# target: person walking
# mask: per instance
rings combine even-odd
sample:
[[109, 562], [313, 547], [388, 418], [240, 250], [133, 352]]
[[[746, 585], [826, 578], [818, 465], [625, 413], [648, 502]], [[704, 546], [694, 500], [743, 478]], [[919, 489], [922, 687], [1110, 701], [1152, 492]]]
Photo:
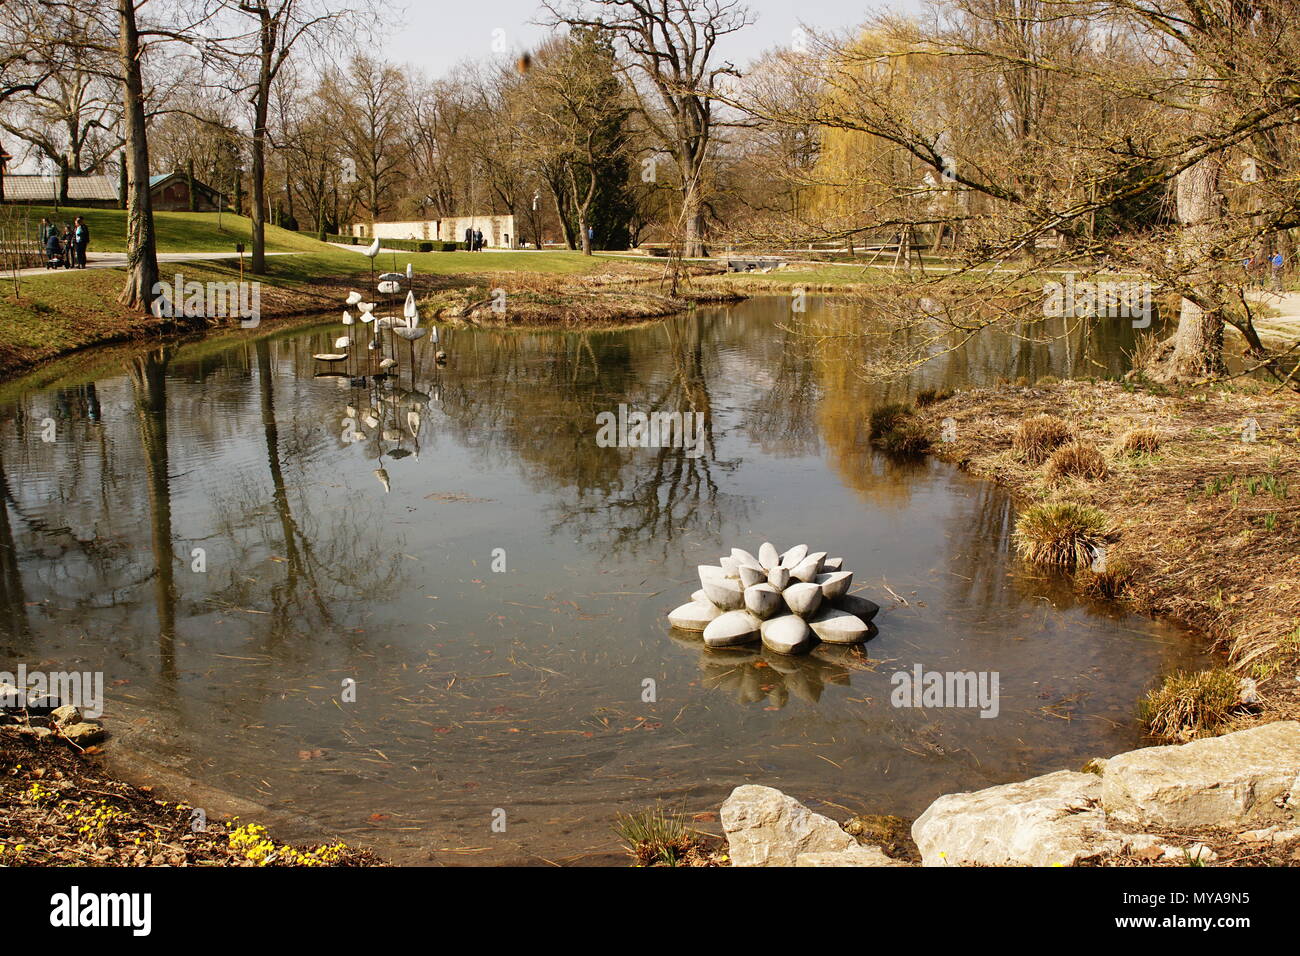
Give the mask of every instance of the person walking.
[[54, 227], [47, 218], [42, 217], [39, 228], [39, 242], [44, 249], [51, 235], [57, 236], [57, 232]]
[[1282, 253], [1276, 250], [1271, 256], [1269, 260], [1271, 271], [1271, 290], [1280, 294], [1284, 291], [1282, 281], [1282, 271], [1284, 260]]
[[78, 216], [75, 219], [75, 230], [74, 234], [75, 248], [75, 259], [77, 268], [83, 269], [87, 268], [87, 251], [90, 240], [90, 235], [88, 227], [82, 217]]
[[74, 234], [70, 226], [65, 225], [61, 239], [63, 256], [63, 262], [64, 268], [70, 269], [74, 267], [75, 263], [75, 243]]
[[474, 230], [472, 226], [467, 226], [464, 235], [465, 247], [467, 251], [474, 251]]
[[484, 247], [484, 238], [481, 230], [476, 229], [474, 234], [475, 250], [481, 252]]

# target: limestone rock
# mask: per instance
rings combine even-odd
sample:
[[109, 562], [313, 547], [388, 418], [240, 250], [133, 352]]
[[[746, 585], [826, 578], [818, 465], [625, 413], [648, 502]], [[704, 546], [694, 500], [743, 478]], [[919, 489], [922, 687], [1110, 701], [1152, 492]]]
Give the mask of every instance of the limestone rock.
[[73, 705], [64, 705], [54, 710], [50, 715], [51, 720], [58, 726], [78, 724], [82, 721], [82, 716], [79, 710]]
[[906, 862], [889, 857], [878, 847], [863, 845], [857, 845], [841, 851], [827, 851], [803, 853], [796, 858], [795, 867], [874, 867], [907, 866]]
[[777, 653], [792, 655], [807, 652], [814, 644], [814, 635], [804, 620], [792, 614], [785, 614], [763, 622], [759, 632], [764, 646]]
[[733, 610], [720, 615], [708, 624], [703, 633], [705, 643], [713, 647], [725, 647], [749, 642], [757, 638], [761, 622], [749, 612], [744, 610]]
[[857, 846], [856, 841], [832, 820], [810, 810], [798, 801], [773, 788], [754, 785], [743, 785], [736, 788], [722, 805], [720, 819], [727, 837], [732, 866], [793, 866], [802, 854], [843, 852]]
[[1248, 826], [1254, 824], [1285, 823], [1300, 817], [1300, 721], [1280, 721], [1217, 737], [1198, 740], [1186, 744], [1146, 748], [1121, 754], [1108, 760], [1101, 780], [1101, 800], [1106, 812], [1119, 822], [1175, 828]]
[[920, 850], [924, 866], [964, 865], [1013, 866], [1049, 866], [1070, 865], [1106, 853], [1115, 853], [1140, 839], [1111, 829], [1100, 806], [1103, 780], [1094, 774], [1060, 771], [1047, 775], [970, 793], [950, 794], [939, 798], [913, 823], [912, 834]]
[[689, 631], [704, 631], [709, 623], [722, 614], [721, 610], [711, 602], [703, 601], [693, 601], [677, 608], [668, 615], [669, 622], [672, 626]]

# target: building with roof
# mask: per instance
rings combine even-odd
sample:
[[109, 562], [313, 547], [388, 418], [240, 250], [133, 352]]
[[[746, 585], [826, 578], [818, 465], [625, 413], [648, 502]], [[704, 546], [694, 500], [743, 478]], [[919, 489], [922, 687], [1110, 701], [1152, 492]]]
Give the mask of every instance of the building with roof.
[[[55, 205], [59, 188], [59, 175], [4, 174], [0, 201], [19, 204]], [[69, 175], [68, 180], [68, 198], [65, 204], [72, 207], [115, 208], [119, 206], [119, 183], [116, 175]], [[150, 193], [154, 211], [190, 211], [189, 180], [183, 171], [150, 176]], [[194, 185], [197, 202], [195, 208], [201, 212], [217, 212], [226, 200], [222, 194], [196, 179]]]

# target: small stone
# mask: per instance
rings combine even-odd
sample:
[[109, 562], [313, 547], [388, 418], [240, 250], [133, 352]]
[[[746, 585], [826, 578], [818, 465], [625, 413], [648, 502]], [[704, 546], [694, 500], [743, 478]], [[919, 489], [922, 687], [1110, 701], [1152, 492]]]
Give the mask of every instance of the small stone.
[[757, 638], [761, 624], [760, 620], [748, 611], [742, 610], [732, 610], [720, 615], [708, 624], [703, 633], [705, 643], [712, 647], [724, 647], [747, 643]]
[[764, 542], [760, 547], [758, 555], [759, 562], [765, 571], [769, 571], [778, 565], [780, 560], [779, 556], [774, 546], [769, 542]]
[[761, 569], [751, 567], [743, 564], [739, 569], [739, 578], [743, 587], [747, 589], [761, 583], [766, 581], [766, 572]]
[[810, 583], [797, 583], [789, 586], [781, 593], [791, 612], [803, 618], [809, 617], [816, 612], [821, 603], [822, 593], [818, 585]]
[[1166, 848], [1163, 854], [1163, 859], [1168, 860], [1204, 864], [1213, 862], [1218, 859], [1218, 854], [1213, 850], [1200, 842], [1190, 847], [1186, 848], [1171, 846]]
[[64, 738], [79, 746], [87, 746], [103, 738], [105, 734], [103, 727], [96, 723], [81, 722], [61, 727], [60, 732]]
[[818, 638], [827, 643], [838, 644], [855, 644], [864, 642], [868, 637], [870, 629], [869, 625], [856, 616], [837, 608], [832, 607], [826, 609], [809, 621], [809, 625]]
[[790, 549], [781, 555], [779, 560], [780, 566], [784, 567], [788, 569], [792, 569], [808, 555], [808, 546], [805, 544], [800, 544]]
[[776, 590], [781, 591], [787, 587], [790, 581], [790, 573], [789, 569], [779, 565], [768, 572], [768, 583], [772, 585]]
[[845, 594], [835, 601], [835, 607], [850, 614], [855, 615], [864, 622], [869, 624], [879, 611], [879, 606], [874, 602], [855, 594]]
[[668, 614], [668, 620], [672, 626], [685, 630], [698, 632], [703, 630], [722, 613], [718, 607], [707, 601], [693, 601], [677, 608]]
[[771, 617], [781, 609], [783, 604], [780, 592], [767, 583], [759, 583], [747, 588], [744, 593], [745, 607], [757, 617], [764, 620]]
[[811, 649], [814, 643], [813, 633], [803, 619], [791, 614], [786, 614], [763, 622], [760, 631], [763, 645], [774, 652], [789, 655], [804, 653]]
[[824, 600], [828, 602], [834, 602], [846, 594], [852, 582], [854, 572], [836, 572], [818, 574], [815, 581], [821, 588]]
[[56, 709], [51, 713], [50, 718], [58, 726], [78, 724], [82, 721], [82, 716], [78, 709], [72, 705], [65, 705]]
[[1256, 680], [1249, 677], [1242, 677], [1239, 681], [1238, 685], [1239, 703], [1243, 705], [1254, 705], [1260, 702]]

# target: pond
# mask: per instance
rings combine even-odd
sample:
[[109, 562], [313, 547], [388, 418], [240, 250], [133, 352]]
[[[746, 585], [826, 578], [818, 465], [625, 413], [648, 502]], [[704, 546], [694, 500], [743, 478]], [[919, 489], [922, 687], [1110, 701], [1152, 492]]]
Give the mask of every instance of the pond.
[[[1, 665], [103, 671], [110, 703], [150, 710], [169, 731], [168, 759], [196, 781], [305, 818], [400, 862], [614, 861], [613, 814], [660, 801], [694, 813], [714, 810], [736, 784], [764, 782], [841, 817], [852, 811], [917, 815], [934, 797], [1061, 768], [1142, 744], [1134, 702], [1162, 673], [1202, 661], [1195, 641], [1175, 628], [1077, 598], [1062, 579], [1021, 565], [1008, 548], [1015, 511], [1003, 491], [935, 460], [894, 461], [868, 446], [866, 419], [874, 404], [908, 398], [925, 385], [991, 382], [1000, 377], [1122, 374], [1131, 331], [1116, 321], [1051, 341], [988, 333], [905, 382], [872, 382], [849, 349], [819, 349], [789, 331], [788, 299], [759, 298], [634, 329], [593, 333], [442, 330], [448, 365], [436, 366], [430, 348], [399, 356], [397, 380], [378, 387], [315, 374], [341, 327], [329, 322], [245, 337], [122, 353], [93, 372], [9, 386], [0, 417]], [[704, 648], [699, 638], [670, 630], [664, 616], [697, 588], [696, 566], [768, 540], [782, 549], [804, 542], [843, 557], [859, 592], [881, 604], [877, 635], [861, 649], [824, 646], [805, 658]], [[708, 429], [701, 452], [597, 446], [597, 415], [618, 408], [703, 412]], [[890, 675], [913, 670], [996, 672], [1001, 696], [994, 719], [969, 708], [893, 708]], [[851, 316], [851, 302], [811, 301], [810, 313]]]

